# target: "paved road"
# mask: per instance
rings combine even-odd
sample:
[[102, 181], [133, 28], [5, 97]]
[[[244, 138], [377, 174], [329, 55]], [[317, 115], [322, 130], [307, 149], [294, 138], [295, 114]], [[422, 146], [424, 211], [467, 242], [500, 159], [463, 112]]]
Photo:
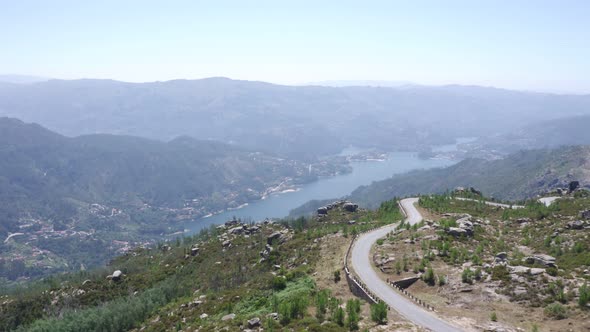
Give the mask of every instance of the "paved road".
[[[397, 311], [408, 320], [416, 324], [436, 332], [440, 332], [463, 331], [459, 328], [454, 326], [438, 317], [432, 312], [425, 309], [398, 293], [377, 275], [376, 271], [373, 269], [370, 257], [370, 250], [373, 245], [378, 239], [383, 238], [386, 234], [395, 229], [395, 225], [390, 225], [361, 235], [355, 242], [351, 252], [351, 265], [359, 278], [365, 283], [369, 290], [376, 294], [392, 308]], [[419, 198], [408, 198], [400, 202], [407, 215], [406, 221], [411, 224], [419, 223], [423, 218], [414, 206]]]
[[547, 206], [549, 206], [556, 200], [560, 198], [561, 197], [555, 196], [551, 196], [553, 197], [544, 197], [539, 199], [539, 201]]
[[[509, 205], [500, 203], [485, 201], [484, 203], [491, 206], [495, 206], [499, 207], [517, 209], [524, 208], [524, 206], [520, 205]], [[470, 201], [479, 202], [479, 200], [467, 198], [457, 197], [455, 197], [455, 199], [465, 201]]]

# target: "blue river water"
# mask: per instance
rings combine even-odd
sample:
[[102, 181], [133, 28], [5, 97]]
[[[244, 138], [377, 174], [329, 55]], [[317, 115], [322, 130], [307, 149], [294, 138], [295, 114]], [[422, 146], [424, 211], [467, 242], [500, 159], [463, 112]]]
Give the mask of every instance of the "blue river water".
[[[240, 209], [227, 211], [212, 216], [188, 223], [185, 226], [187, 233], [194, 233], [211, 225], [220, 224], [235, 217], [248, 221], [258, 221], [268, 218], [279, 218], [287, 216], [291, 210], [311, 200], [338, 198], [348, 195], [359, 186], [371, 184], [372, 182], [388, 178], [395, 174], [403, 173], [414, 170], [451, 166], [458, 160], [442, 159], [420, 159], [417, 153], [411, 152], [393, 152], [388, 154], [387, 160], [381, 161], [364, 161], [351, 163], [352, 173], [323, 178], [311, 183], [300, 186], [298, 191], [273, 194], [265, 199], [252, 202]], [[456, 145], [442, 146], [437, 151], [450, 151], [456, 149]], [[350, 153], [355, 151], [350, 150], [343, 153]]]

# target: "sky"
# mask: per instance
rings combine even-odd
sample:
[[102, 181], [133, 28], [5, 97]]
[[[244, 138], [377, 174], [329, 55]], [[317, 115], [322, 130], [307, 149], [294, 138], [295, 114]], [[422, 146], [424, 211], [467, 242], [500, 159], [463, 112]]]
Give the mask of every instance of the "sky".
[[457, 84], [481, 85], [524, 90], [582, 93], [590, 93], [590, 1], [501, 0], [439, 1], [305, 1], [223, 1], [148, 1], [60, 1], [0, 0], [0, 74], [22, 74], [65, 79], [84, 78], [105, 78], [136, 82], [185, 78], [192, 79], [216, 76], [290, 84], [334, 80], [355, 80], [406, 81], [428, 85]]

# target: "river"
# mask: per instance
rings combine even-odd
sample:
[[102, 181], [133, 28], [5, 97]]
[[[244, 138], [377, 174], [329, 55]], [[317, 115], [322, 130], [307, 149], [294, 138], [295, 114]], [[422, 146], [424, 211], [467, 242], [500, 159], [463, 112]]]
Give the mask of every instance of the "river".
[[[188, 234], [197, 232], [214, 224], [220, 224], [235, 217], [248, 221], [258, 221], [268, 218], [278, 218], [287, 216], [291, 210], [311, 200], [339, 198], [350, 194], [353, 190], [362, 185], [367, 185], [375, 181], [386, 179], [393, 175], [419, 169], [425, 169], [450, 166], [458, 160], [442, 159], [419, 159], [417, 153], [411, 152], [393, 152], [388, 154], [387, 160], [381, 161], [372, 161], [352, 162], [351, 165], [353, 169], [351, 173], [324, 178], [314, 182], [300, 186], [298, 191], [273, 194], [263, 200], [255, 201], [240, 209], [228, 211], [189, 223], [185, 226]], [[456, 149], [456, 145], [446, 145], [436, 149], [440, 151], [450, 151]], [[347, 149], [342, 153], [355, 153], [356, 149]], [[458, 140], [458, 144], [464, 140]]]

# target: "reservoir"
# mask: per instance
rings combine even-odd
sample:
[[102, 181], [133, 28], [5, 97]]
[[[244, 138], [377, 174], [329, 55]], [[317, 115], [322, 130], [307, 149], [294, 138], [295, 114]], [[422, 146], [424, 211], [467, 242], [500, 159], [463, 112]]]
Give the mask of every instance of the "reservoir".
[[[265, 199], [252, 202], [240, 209], [227, 211], [186, 224], [187, 233], [194, 233], [203, 228], [207, 228], [214, 224], [220, 224], [235, 217], [240, 218], [244, 221], [260, 221], [266, 218], [277, 218], [286, 217], [291, 210], [311, 200], [332, 199], [340, 198], [349, 194], [359, 186], [371, 184], [372, 182], [388, 178], [395, 174], [403, 173], [414, 170], [451, 166], [458, 160], [442, 159], [421, 159], [416, 152], [391, 152], [384, 161], [364, 161], [351, 163], [352, 173], [323, 178], [311, 183], [300, 186], [298, 191], [273, 194]], [[456, 145], [442, 147], [446, 151], [453, 149]]]

